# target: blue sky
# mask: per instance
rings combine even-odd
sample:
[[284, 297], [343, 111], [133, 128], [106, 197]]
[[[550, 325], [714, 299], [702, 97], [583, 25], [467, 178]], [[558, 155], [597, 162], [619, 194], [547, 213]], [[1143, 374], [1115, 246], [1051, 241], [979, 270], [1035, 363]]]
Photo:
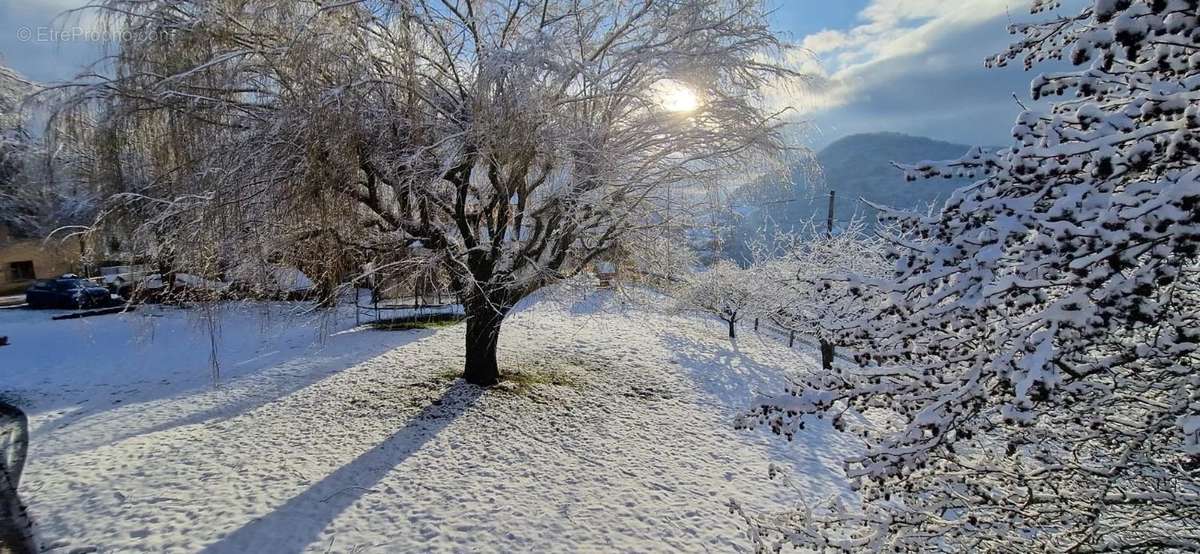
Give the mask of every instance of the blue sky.
[[[850, 133], [895, 131], [969, 144], [1005, 145], [1018, 110], [1013, 94], [1026, 99], [1031, 75], [1018, 68], [985, 70], [983, 60], [1003, 48], [1011, 40], [1006, 31], [1007, 23], [1028, 18], [1028, 0], [774, 0], [773, 22], [788, 40], [807, 48], [797, 63], [827, 79], [827, 86], [802, 93], [790, 93], [781, 100], [799, 108], [799, 118], [815, 126], [806, 139], [817, 148]], [[0, 0], [0, 62], [35, 80], [46, 82], [69, 79], [100, 52], [97, 43], [86, 38], [48, 36], [57, 13], [84, 4], [86, 0]]]

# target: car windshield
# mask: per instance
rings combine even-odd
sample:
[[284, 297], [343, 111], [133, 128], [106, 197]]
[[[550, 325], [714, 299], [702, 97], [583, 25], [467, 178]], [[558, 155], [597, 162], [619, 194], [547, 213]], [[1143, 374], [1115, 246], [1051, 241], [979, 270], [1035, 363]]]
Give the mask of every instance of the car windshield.
[[73, 290], [85, 288], [90, 288], [92, 285], [86, 281], [81, 279], [60, 279], [56, 281], [56, 287], [60, 290]]

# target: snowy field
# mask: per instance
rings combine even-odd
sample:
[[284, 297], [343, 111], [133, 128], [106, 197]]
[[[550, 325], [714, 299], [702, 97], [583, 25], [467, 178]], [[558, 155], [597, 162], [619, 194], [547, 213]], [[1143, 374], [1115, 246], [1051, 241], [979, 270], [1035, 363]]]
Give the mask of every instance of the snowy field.
[[0, 335], [9, 335], [13, 346], [0, 348], [0, 391], [31, 412], [32, 446], [22, 493], [36, 520], [39, 540], [53, 552], [277, 552], [748, 551], [743, 522], [728, 509], [731, 499], [752, 510], [775, 510], [796, 499], [796, 492], [766, 478], [771, 462], [791, 471], [796, 485], [812, 496], [844, 492], [839, 461], [854, 444], [820, 426], [790, 444], [765, 434], [734, 431], [731, 420], [758, 389], [777, 390], [789, 372], [814, 368], [814, 356], [749, 332], [735, 343], [726, 338], [721, 323], [660, 313], [651, 297], [632, 305], [605, 292], [572, 301], [544, 301], [525, 306], [505, 323], [501, 338], [501, 367], [525, 376], [487, 392], [451, 378], [462, 362], [463, 325], [399, 333], [355, 327], [352, 312], [318, 318], [285, 304], [231, 307], [215, 313], [220, 385], [213, 388], [208, 320], [198, 312], [154, 307], [128, 314], [51, 322], [52, 311], [0, 310]]

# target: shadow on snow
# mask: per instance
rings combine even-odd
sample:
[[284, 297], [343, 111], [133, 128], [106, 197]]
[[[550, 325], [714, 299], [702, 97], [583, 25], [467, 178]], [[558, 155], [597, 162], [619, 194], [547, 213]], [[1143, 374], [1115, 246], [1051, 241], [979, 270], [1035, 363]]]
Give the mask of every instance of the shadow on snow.
[[[729, 417], [731, 426], [736, 415], [749, 409], [758, 395], [783, 394], [789, 375], [781, 371], [781, 367], [759, 363], [738, 347], [739, 341], [768, 340], [748, 333], [734, 340], [722, 336], [719, 329], [714, 328], [712, 340], [701, 340], [673, 333], [665, 333], [661, 339], [688, 376], [696, 385], [698, 390]], [[770, 452], [773, 459], [789, 462], [791, 476], [797, 484], [805, 487], [803, 494], [820, 497], [849, 490], [844, 474], [837, 470], [846, 458], [861, 452], [862, 445], [856, 438], [836, 431], [828, 421], [812, 418], [806, 422], [806, 428], [790, 441], [763, 430], [737, 432], [743, 441], [756, 444]], [[798, 360], [809, 367], [796, 367], [795, 372], [819, 368], [819, 363], [809, 354]]]
[[[317, 352], [301, 350], [287, 353], [283, 359], [275, 360], [264, 369], [240, 368], [238, 377], [226, 378], [216, 391], [203, 385], [177, 388], [165, 387], [158, 390], [162, 395], [151, 394], [135, 401], [67, 415], [43, 425], [37, 434], [44, 437], [36, 452], [40, 456], [52, 456], [82, 451], [118, 442], [136, 436], [151, 434], [193, 424], [213, 423], [229, 419], [280, 399], [338, 373], [382, 355], [394, 349], [433, 336], [433, 331], [422, 330], [399, 333], [364, 331], [351, 334], [327, 337], [325, 348]], [[199, 404], [198, 409], [189, 409], [186, 399]]]
[[322, 531], [340, 514], [369, 492], [371, 488], [465, 412], [481, 397], [485, 390], [457, 379], [442, 395], [411, 418], [403, 427], [381, 443], [339, 468], [271, 512], [247, 524], [205, 548], [202, 552], [208, 554], [254, 552], [299, 552], [320, 538]]

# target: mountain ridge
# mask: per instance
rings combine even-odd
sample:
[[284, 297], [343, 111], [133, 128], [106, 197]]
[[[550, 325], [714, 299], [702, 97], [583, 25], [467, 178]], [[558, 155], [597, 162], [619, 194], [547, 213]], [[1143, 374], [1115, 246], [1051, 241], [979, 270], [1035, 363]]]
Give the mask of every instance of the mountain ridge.
[[725, 254], [738, 261], [748, 261], [751, 243], [763, 240], [777, 230], [797, 231], [811, 222], [823, 225], [827, 215], [829, 190], [835, 191], [834, 220], [841, 227], [854, 218], [863, 219], [870, 227], [878, 211], [861, 201], [903, 209], [921, 209], [942, 204], [955, 189], [971, 184], [971, 179], [944, 179], [908, 182], [893, 164], [955, 159], [967, 153], [971, 146], [893, 132], [851, 134], [834, 141], [816, 154], [817, 168], [801, 164], [792, 168], [790, 180], [766, 177], [736, 189], [730, 198], [734, 214], [728, 224], [732, 229], [726, 241]]

